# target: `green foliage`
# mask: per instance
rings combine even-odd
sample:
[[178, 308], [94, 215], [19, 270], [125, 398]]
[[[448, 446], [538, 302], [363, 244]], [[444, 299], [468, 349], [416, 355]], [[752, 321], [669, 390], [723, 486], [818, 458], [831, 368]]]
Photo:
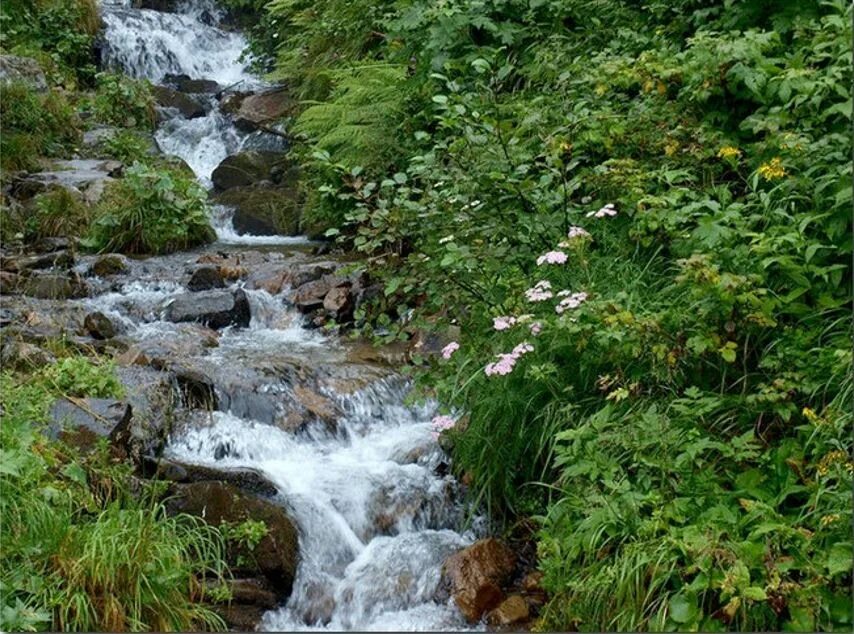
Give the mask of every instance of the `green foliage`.
[[4, 554], [0, 568], [1, 603], [0, 625], [6, 631], [142, 631], [189, 631], [202, 629], [225, 629], [222, 620], [201, 603], [205, 597], [203, 578], [223, 579], [224, 544], [217, 530], [190, 516], [168, 516], [158, 499], [162, 492], [145, 484], [141, 491], [130, 491], [130, 465], [113, 463], [105, 445], [86, 457], [77, 454], [74, 449], [46, 438], [43, 432], [49, 422], [48, 411], [55, 398], [66, 396], [117, 396], [118, 384], [106, 365], [97, 366], [82, 358], [70, 357], [32, 377], [1, 376], [4, 419], [0, 432], [0, 448], [2, 452], [0, 512], [3, 518]]
[[39, 156], [58, 156], [70, 152], [81, 137], [79, 121], [73, 109], [62, 94], [56, 90], [40, 95], [25, 84], [0, 84], [0, 117], [3, 123], [3, 133], [0, 137], [0, 165], [4, 171], [37, 169]]
[[23, 229], [24, 239], [30, 241], [51, 237], [81, 236], [86, 231], [89, 221], [89, 212], [86, 206], [79, 198], [63, 187], [57, 187], [36, 195], [31, 202], [26, 213]]
[[100, 26], [97, 3], [93, 0], [5, 0], [0, 8], [0, 22], [1, 28], [0, 45], [4, 52], [36, 58], [44, 68], [49, 79], [56, 84], [63, 84], [70, 88], [92, 84], [96, 70], [93, 43]]
[[[474, 501], [487, 504], [496, 518], [510, 521], [531, 513], [539, 524], [540, 563], [551, 598], [540, 626], [552, 630], [776, 630], [851, 629], [851, 476], [851, 6], [844, 2], [620, 2], [609, 0], [351, 3], [283, 1], [268, 5], [294, 48], [279, 51], [278, 72], [311, 99], [296, 124], [307, 134], [309, 217], [368, 258], [371, 275], [384, 283], [385, 293], [355, 317], [380, 340], [406, 339], [414, 329], [461, 328], [460, 349], [447, 361], [425, 363], [422, 386], [466, 415], [448, 434], [457, 471], [471, 478]], [[395, 98], [388, 115], [361, 119], [355, 135], [341, 101], [358, 94], [353, 112], [373, 101]], [[357, 68], [407, 67], [395, 85], [359, 86]], [[360, 145], [375, 134], [395, 139], [380, 161]], [[335, 21], [349, 11], [361, 16], [346, 28]]]
[[95, 219], [86, 245], [97, 250], [154, 254], [171, 252], [205, 243], [213, 239], [212, 230], [209, 223], [205, 192], [195, 180], [174, 170], [156, 168], [137, 163], [126, 171], [124, 178], [110, 185], [94, 211]]
[[86, 357], [80, 356], [73, 356], [59, 360], [54, 364], [46, 367], [42, 374], [45, 381], [55, 390], [61, 393], [77, 397], [118, 398], [123, 395], [123, 387], [115, 375], [113, 363], [109, 362], [96, 364]]
[[153, 129], [156, 122], [154, 100], [149, 83], [145, 80], [136, 80], [121, 74], [102, 72], [97, 74], [97, 89], [92, 102], [92, 109], [96, 118], [104, 123], [132, 128]]
[[136, 132], [131, 130], [121, 130], [114, 135], [108, 138], [104, 143], [104, 148], [107, 155], [126, 164], [132, 164], [135, 162], [144, 162], [149, 158], [148, 153], [150, 143]]
[[254, 561], [253, 552], [262, 539], [268, 534], [268, 528], [265, 522], [248, 519], [238, 523], [224, 523], [219, 526], [220, 531], [229, 547], [235, 552], [234, 561], [235, 565], [239, 567], [248, 565]]

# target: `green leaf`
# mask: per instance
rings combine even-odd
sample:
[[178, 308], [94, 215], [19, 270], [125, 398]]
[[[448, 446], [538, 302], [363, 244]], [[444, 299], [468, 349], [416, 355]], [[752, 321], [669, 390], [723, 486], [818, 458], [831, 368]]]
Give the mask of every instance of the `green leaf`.
[[741, 594], [744, 598], [749, 599], [755, 601], [763, 601], [767, 599], [767, 595], [765, 591], [761, 587], [755, 586], [751, 586], [744, 589]]
[[697, 604], [696, 597], [687, 593], [681, 593], [671, 597], [669, 601], [669, 614], [671, 619], [675, 622], [681, 624], [686, 624], [696, 622], [700, 614]]
[[842, 573], [850, 573], [854, 564], [852, 561], [852, 545], [850, 542], [836, 543], [831, 547], [827, 557], [826, 566], [829, 574], [832, 576]]

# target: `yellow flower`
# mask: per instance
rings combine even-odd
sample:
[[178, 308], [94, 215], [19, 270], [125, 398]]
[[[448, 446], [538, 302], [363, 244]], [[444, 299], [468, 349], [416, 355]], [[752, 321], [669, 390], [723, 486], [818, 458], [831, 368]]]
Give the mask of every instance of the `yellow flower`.
[[826, 515], [820, 518], [820, 524], [823, 528], [839, 520], [841, 515], [833, 513], [835, 514]]
[[759, 174], [767, 181], [771, 181], [783, 178], [788, 174], [783, 166], [780, 157], [775, 157], [769, 162], [761, 165], [758, 170]]
[[719, 158], [728, 159], [734, 158], [737, 159], [741, 157], [742, 153], [737, 147], [731, 146], [724, 146], [719, 150], [717, 155]]
[[672, 156], [678, 151], [680, 146], [678, 142], [674, 141], [670, 141], [665, 144], [664, 149], [666, 156]]

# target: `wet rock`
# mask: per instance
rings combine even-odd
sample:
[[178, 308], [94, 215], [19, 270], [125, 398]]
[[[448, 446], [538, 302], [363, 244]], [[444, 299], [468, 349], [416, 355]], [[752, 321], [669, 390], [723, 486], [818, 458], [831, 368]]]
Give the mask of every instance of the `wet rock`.
[[5, 369], [10, 369], [23, 371], [30, 370], [54, 363], [57, 361], [50, 353], [36, 345], [23, 341], [18, 341], [4, 336], [2, 347], [0, 347], [0, 364]]
[[127, 350], [115, 358], [115, 362], [120, 366], [147, 366], [152, 362], [141, 348], [137, 345], [131, 345]]
[[152, 86], [152, 92], [158, 106], [177, 109], [184, 118], [189, 119], [201, 117], [205, 116], [206, 111], [203, 105], [194, 99], [184, 93], [165, 86]]
[[264, 235], [295, 235], [299, 233], [300, 213], [299, 195], [293, 187], [271, 187], [259, 182], [253, 185], [233, 187], [216, 195], [213, 201], [234, 208], [232, 223], [237, 234]]
[[267, 609], [261, 606], [237, 604], [228, 604], [215, 607], [217, 611], [232, 631], [245, 632], [251, 632], [256, 630], [258, 625]]
[[43, 299], [70, 299], [86, 297], [89, 293], [89, 289], [85, 282], [75, 274], [38, 273], [30, 276], [19, 283], [18, 288], [21, 293], [28, 296]]
[[528, 621], [530, 615], [528, 605], [525, 599], [519, 595], [512, 595], [501, 602], [499, 606], [488, 613], [486, 619], [487, 623], [492, 626], [496, 626], [500, 627], [518, 624]]
[[130, 422], [132, 418], [132, 409], [129, 403], [111, 399], [88, 398], [72, 400], [60, 399], [53, 404], [50, 412], [51, 426], [48, 434], [54, 438], [58, 438], [85, 452], [93, 450], [99, 439], [108, 437], [113, 441]]
[[4, 271], [0, 271], [0, 293], [7, 294], [11, 294], [17, 290], [19, 280], [19, 276], [15, 273]]
[[222, 275], [218, 268], [211, 266], [203, 266], [196, 269], [192, 274], [188, 282], [187, 286], [189, 290], [195, 292], [223, 288], [224, 286]]
[[143, 464], [143, 474], [147, 477], [157, 478], [182, 483], [216, 481], [224, 482], [247, 492], [265, 497], [272, 497], [278, 494], [278, 488], [259, 471], [248, 468], [217, 468], [199, 465], [187, 464], [164, 458], [147, 458]]
[[303, 312], [310, 312], [315, 309], [323, 306], [324, 299], [330, 291], [340, 285], [347, 283], [347, 279], [340, 276], [330, 274], [324, 276], [319, 279], [300, 285], [294, 292], [292, 300], [295, 305]]
[[278, 153], [255, 151], [249, 150], [228, 156], [214, 169], [211, 178], [215, 188], [221, 191], [235, 187], [251, 185], [257, 182], [271, 180], [272, 169], [276, 162], [282, 160], [282, 155]]
[[5, 270], [19, 273], [26, 271], [50, 269], [50, 268], [69, 269], [74, 265], [74, 257], [67, 251], [58, 251], [32, 255], [25, 255], [13, 257], [3, 257], [0, 261], [0, 266]]
[[219, 92], [221, 88], [220, 84], [214, 80], [204, 79], [194, 79], [185, 74], [176, 75], [172, 74], [167, 74], [164, 78], [165, 82], [181, 92], [195, 94], [210, 94]]
[[507, 582], [515, 567], [515, 557], [511, 549], [504, 543], [494, 538], [480, 540], [447, 558], [443, 566], [443, 577], [451, 592], [452, 597], [466, 619], [472, 623], [479, 621], [483, 614], [499, 605], [504, 597], [501, 587]]
[[280, 118], [284, 117], [292, 108], [293, 104], [286, 88], [280, 87], [260, 93], [247, 96], [241, 102], [235, 116], [235, 125], [239, 128], [246, 131], [253, 131], [276, 122]]
[[94, 338], [99, 340], [110, 339], [116, 336], [117, 332], [116, 328], [112, 321], [103, 313], [99, 311], [93, 311], [84, 317], [84, 327], [89, 334]]
[[317, 418], [327, 422], [332, 422], [339, 414], [338, 409], [330, 399], [305, 386], [296, 386], [293, 388], [295, 398], [299, 404], [303, 406], [310, 414]]
[[246, 97], [251, 95], [251, 92], [242, 92], [238, 91], [236, 92], [230, 92], [222, 97], [220, 104], [220, 109], [227, 114], [235, 115], [239, 110], [242, 103]]
[[0, 56], [0, 83], [7, 84], [20, 82], [26, 84], [37, 92], [46, 92], [48, 88], [47, 82], [44, 74], [38, 62], [32, 58], [5, 54]]
[[121, 174], [123, 165], [119, 161], [91, 159], [53, 161], [51, 170], [29, 174], [14, 181], [11, 187], [12, 195], [21, 200], [28, 200], [37, 194], [44, 192], [56, 186], [62, 187], [74, 196], [80, 196], [88, 205], [93, 205], [99, 201], [108, 183]]
[[340, 286], [331, 289], [326, 295], [323, 300], [323, 308], [339, 322], [347, 321], [353, 315], [353, 305], [350, 287]]
[[148, 9], [163, 12], [175, 12], [179, 3], [179, 0], [133, 0], [133, 8]]
[[218, 408], [218, 401], [214, 384], [212, 378], [193, 368], [173, 365], [172, 370], [179, 388], [183, 405], [191, 409], [213, 410]]
[[244, 291], [240, 289], [235, 291], [223, 290], [202, 291], [180, 295], [172, 299], [166, 308], [166, 319], [173, 322], [196, 322], [201, 323], [211, 328], [217, 329], [232, 325], [240, 327], [248, 327], [251, 317], [249, 302]]
[[211, 525], [219, 525], [225, 522], [238, 523], [248, 520], [263, 521], [267, 528], [267, 533], [249, 553], [242, 547], [231, 547], [229, 557], [234, 562], [241, 554], [244, 561], [253, 562], [247, 566], [233, 566], [238, 570], [242, 569], [260, 572], [275, 589], [278, 599], [282, 600], [290, 594], [298, 562], [298, 535], [296, 527], [283, 508], [270, 501], [242, 492], [234, 486], [218, 481], [209, 481], [186, 484], [178, 484], [173, 487], [174, 496], [166, 503], [171, 513], [187, 513], [202, 517]]
[[125, 273], [129, 270], [128, 262], [126, 257], [120, 254], [106, 254], [101, 256], [94, 262], [90, 268], [90, 273], [100, 277], [105, 277]]

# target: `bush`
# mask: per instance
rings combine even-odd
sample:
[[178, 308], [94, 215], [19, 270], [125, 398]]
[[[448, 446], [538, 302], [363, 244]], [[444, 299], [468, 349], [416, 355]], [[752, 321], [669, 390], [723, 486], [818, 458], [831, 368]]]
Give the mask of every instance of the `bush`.
[[0, 84], [0, 117], [3, 123], [3, 133], [0, 139], [0, 165], [4, 171], [37, 169], [39, 156], [60, 156], [71, 151], [81, 138], [80, 123], [73, 109], [62, 94], [56, 90], [41, 95], [24, 84]]
[[215, 237], [209, 221], [205, 192], [195, 180], [170, 169], [159, 169], [137, 163], [126, 171], [124, 178], [111, 184], [94, 210], [95, 220], [85, 245], [96, 250], [146, 254], [168, 253], [210, 242]]
[[63, 187], [57, 187], [36, 195], [28, 205], [28, 210], [25, 214], [23, 232], [25, 241], [35, 241], [50, 237], [66, 237], [70, 236], [81, 237], [86, 233], [90, 221], [88, 208], [79, 198]]
[[71, 357], [31, 378], [1, 375], [4, 419], [0, 434], [4, 465], [0, 471], [0, 512], [3, 518], [4, 554], [0, 568], [0, 582], [3, 586], [0, 625], [5, 631], [197, 631], [201, 629], [224, 629], [224, 623], [202, 603], [206, 599], [204, 579], [223, 580], [224, 543], [217, 530], [199, 519], [181, 515], [170, 518], [157, 500], [164, 491], [153, 485], [144, 485], [141, 491], [130, 491], [130, 466], [112, 463], [105, 445], [89, 456], [80, 456], [73, 449], [46, 438], [42, 433], [48, 423], [48, 409], [56, 398], [66, 396], [115, 396], [117, 383], [108, 366], [94, 365], [86, 359]]
[[[315, 161], [304, 174], [311, 192], [306, 218], [336, 223], [329, 233], [369, 257], [371, 276], [384, 282], [384, 294], [355, 315], [380, 340], [407, 338], [418, 328], [442, 331], [454, 323], [464, 334], [437, 364], [421, 359], [423, 388], [462, 415], [448, 435], [457, 473], [471, 478], [473, 502], [488, 504], [495, 520], [511, 526], [536, 522], [540, 567], [552, 597], [539, 626], [556, 630], [769, 630], [850, 629], [851, 537], [851, 365], [851, 5], [844, 2], [588, 2], [422, 2], [388, 7], [380, 17], [367, 3], [351, 3], [345, 11], [362, 13], [350, 31], [325, 18], [341, 4], [279, 1], [267, 6], [291, 41], [302, 43], [279, 54], [279, 71], [324, 104], [308, 103], [300, 119]], [[337, 111], [347, 92], [334, 92], [370, 64], [406, 67], [408, 78], [396, 85], [394, 117], [349, 120]], [[357, 157], [363, 133], [381, 129], [401, 136], [381, 161]], [[343, 37], [342, 57], [299, 64], [308, 48]], [[385, 100], [385, 90], [363, 85], [358, 103]]]
[[97, 74], [97, 89], [92, 102], [92, 107], [95, 117], [100, 121], [104, 123], [132, 128], [137, 127], [145, 129], [153, 129], [156, 122], [155, 104], [150, 85], [146, 80], [136, 80], [121, 74], [102, 72]]
[[100, 18], [95, 0], [5, 0], [0, 9], [0, 23], [2, 27], [2, 48], [14, 54], [35, 57], [45, 69], [49, 79], [56, 84], [64, 84], [71, 89], [80, 85], [91, 86], [96, 70], [93, 42], [100, 27]]

